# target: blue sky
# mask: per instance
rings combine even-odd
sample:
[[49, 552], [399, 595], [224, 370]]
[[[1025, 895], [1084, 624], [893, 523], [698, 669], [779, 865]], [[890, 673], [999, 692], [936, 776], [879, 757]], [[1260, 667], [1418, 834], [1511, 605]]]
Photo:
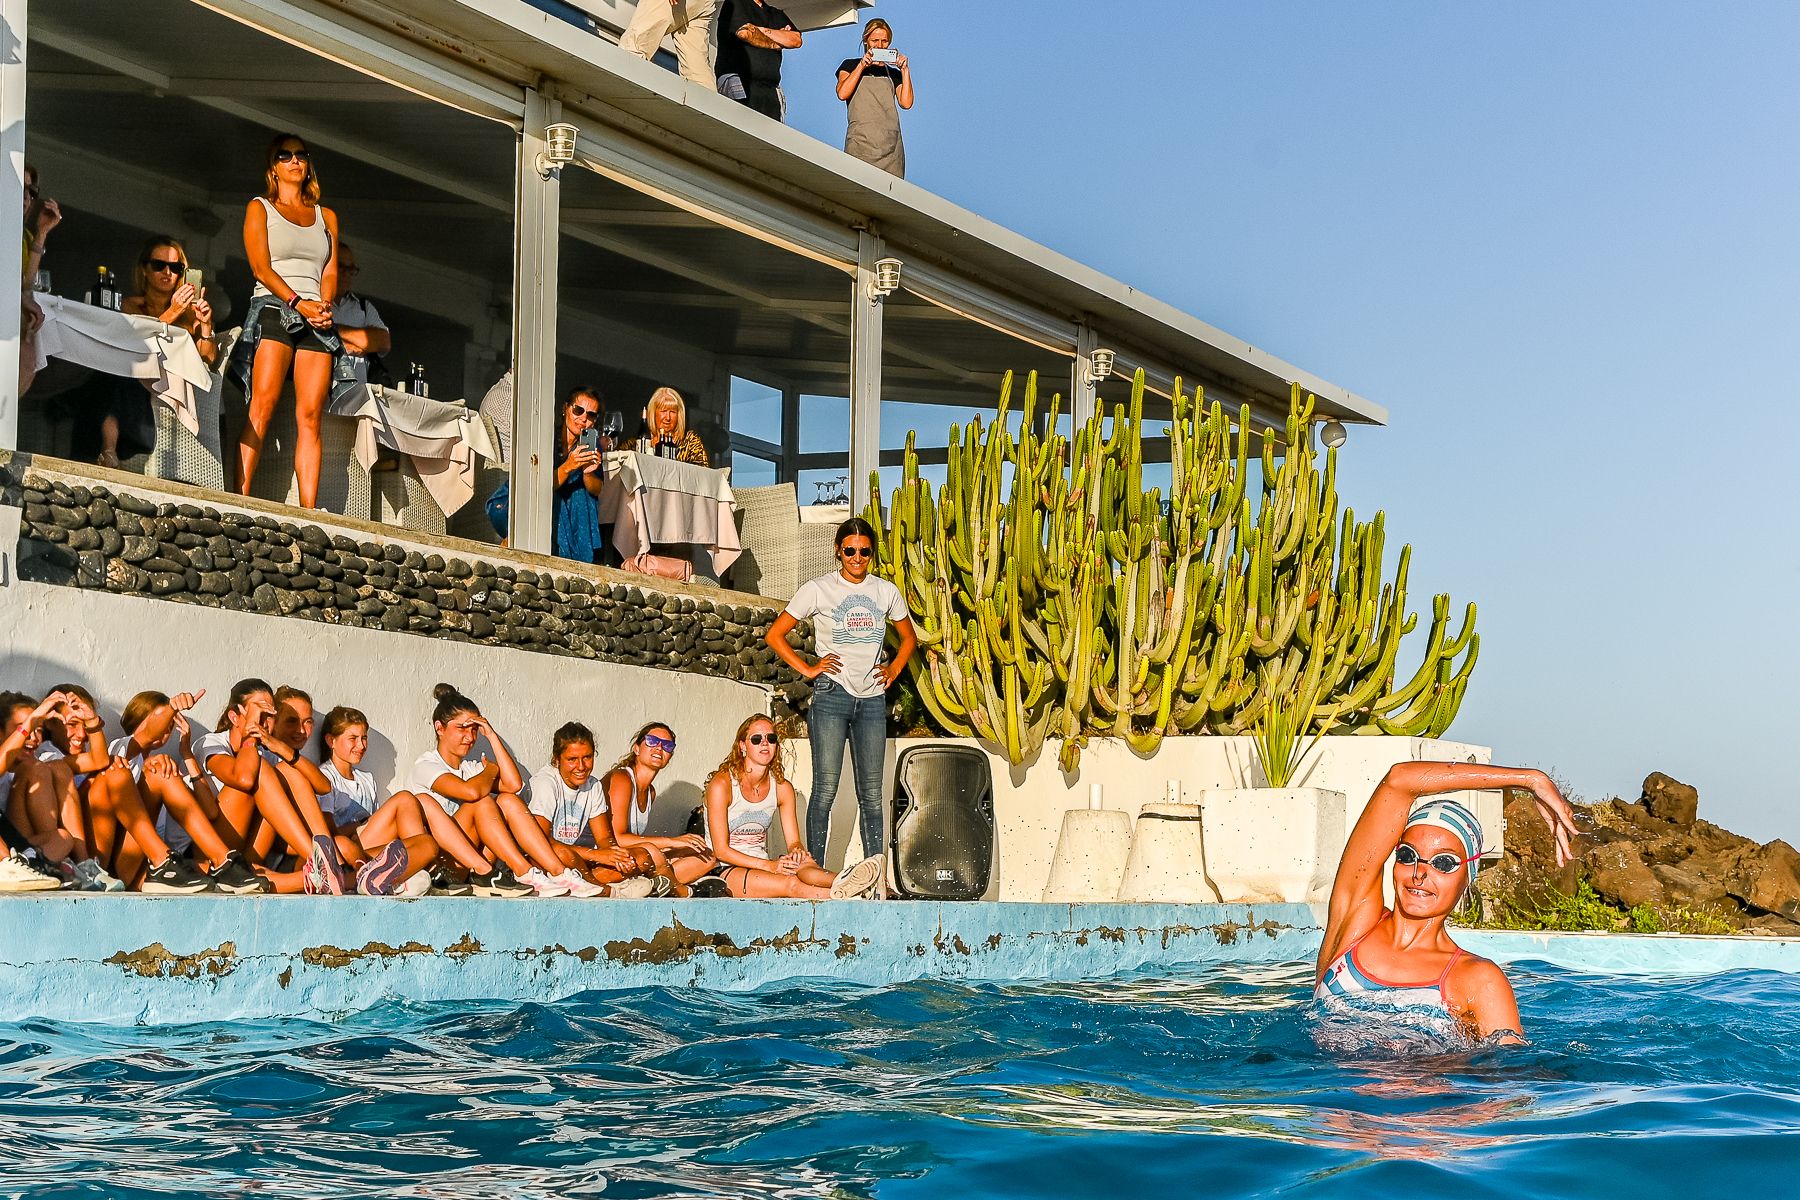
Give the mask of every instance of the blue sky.
[[[1581, 796], [1635, 795], [1646, 773], [1660, 769], [1701, 788], [1702, 815], [1752, 836], [1800, 841], [1799, 783], [1785, 764], [1800, 656], [1794, 474], [1796, 331], [1800, 326], [1800, 89], [1793, 81], [1800, 6], [1771, 4], [1076, 5], [899, 0], [877, 6], [914, 62], [920, 101], [905, 122], [911, 177], [930, 189], [1130, 283], [1389, 408], [1388, 429], [1354, 429], [1342, 457], [1343, 493], [1359, 512], [1387, 509], [1390, 544], [1414, 543], [1413, 601], [1428, 615], [1432, 591], [1478, 602], [1484, 654], [1453, 736], [1493, 745], [1499, 759], [1551, 768]], [[835, 64], [855, 50], [855, 31], [815, 33], [784, 67], [794, 126], [839, 142], [843, 110], [830, 91]]]

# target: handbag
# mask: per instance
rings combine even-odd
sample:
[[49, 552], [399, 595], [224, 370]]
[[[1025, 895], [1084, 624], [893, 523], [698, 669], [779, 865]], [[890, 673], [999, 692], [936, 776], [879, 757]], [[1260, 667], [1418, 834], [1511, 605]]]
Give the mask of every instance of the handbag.
[[663, 578], [685, 583], [693, 579], [693, 565], [690, 561], [649, 553], [644, 553], [622, 561], [623, 569], [637, 573]]

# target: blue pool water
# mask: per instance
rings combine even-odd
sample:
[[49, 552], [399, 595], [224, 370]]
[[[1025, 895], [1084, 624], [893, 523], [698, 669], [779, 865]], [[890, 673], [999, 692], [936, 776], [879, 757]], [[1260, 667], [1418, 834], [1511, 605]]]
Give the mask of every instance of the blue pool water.
[[748, 995], [656, 990], [592, 995], [550, 1005], [389, 1006], [333, 1023], [286, 1020], [140, 1029], [37, 1022], [0, 1026], [0, 1195], [40, 1197], [594, 1197], [1117, 1197], [1373, 1195], [1438, 1183], [1452, 1196], [1704, 1197], [1749, 1184], [1788, 1191], [1800, 1153], [1800, 977], [1761, 973], [1683, 981], [1643, 981], [1513, 969], [1532, 1047], [1458, 1054], [1359, 1055], [1320, 1047], [1307, 1009], [1308, 967], [1281, 965], [1071, 984], [968, 986], [926, 981], [880, 989], [802, 983]]

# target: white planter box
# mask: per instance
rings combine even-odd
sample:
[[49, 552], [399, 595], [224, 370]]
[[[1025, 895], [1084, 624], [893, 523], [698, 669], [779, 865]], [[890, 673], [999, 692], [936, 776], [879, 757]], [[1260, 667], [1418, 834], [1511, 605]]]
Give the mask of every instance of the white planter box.
[[1300, 788], [1210, 789], [1201, 794], [1205, 873], [1223, 903], [1326, 902], [1348, 832], [1346, 795], [1340, 791], [1305, 786]]

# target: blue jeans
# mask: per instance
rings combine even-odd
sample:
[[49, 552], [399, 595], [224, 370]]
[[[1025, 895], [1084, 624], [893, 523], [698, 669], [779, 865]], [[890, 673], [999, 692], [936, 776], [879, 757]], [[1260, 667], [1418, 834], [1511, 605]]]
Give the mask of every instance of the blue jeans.
[[823, 676], [815, 684], [807, 719], [813, 774], [806, 821], [807, 848], [823, 866], [831, 808], [838, 792], [846, 741], [850, 747], [865, 856], [883, 852], [885, 817], [883, 791], [886, 739], [886, 696], [856, 697]]

